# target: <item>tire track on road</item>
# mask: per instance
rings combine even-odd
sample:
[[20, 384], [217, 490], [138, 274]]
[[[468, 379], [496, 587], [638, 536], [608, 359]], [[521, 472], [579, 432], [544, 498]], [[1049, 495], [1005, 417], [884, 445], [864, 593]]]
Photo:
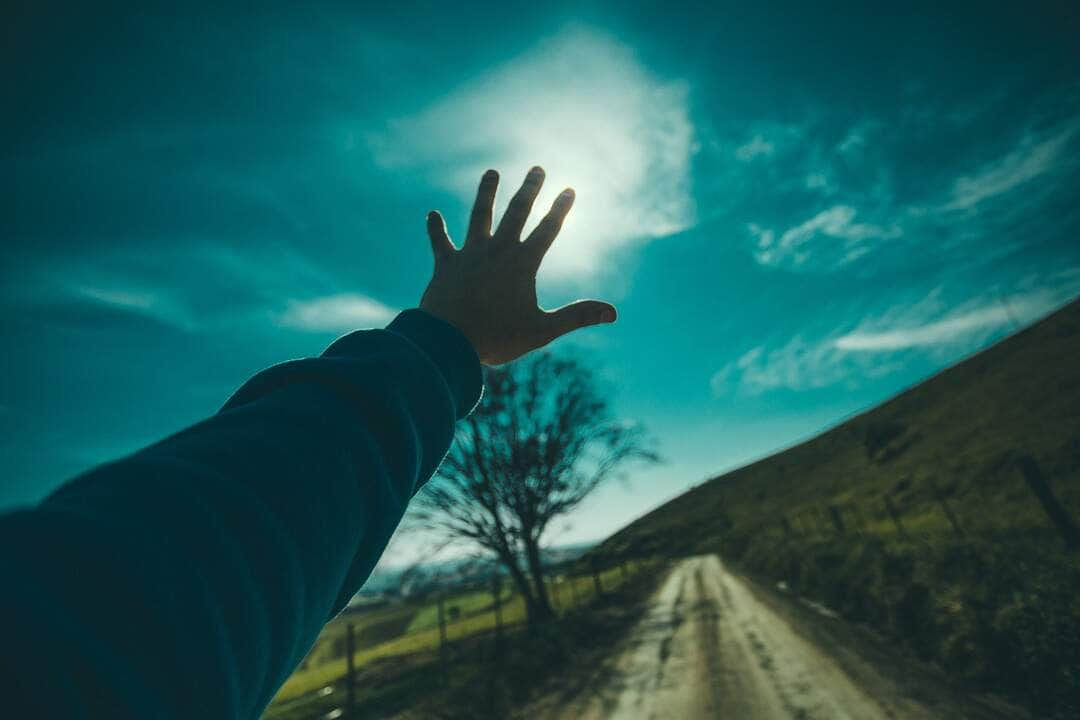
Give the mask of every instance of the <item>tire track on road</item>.
[[861, 690], [827, 654], [800, 636], [770, 608], [758, 600], [746, 582], [727, 571], [716, 555], [688, 558], [679, 562], [651, 600], [646, 617], [633, 629], [611, 667], [597, 684], [569, 700], [543, 699], [526, 710], [522, 717], [556, 720], [562, 718], [579, 720], [700, 720], [706, 718], [781, 720], [873, 720], [934, 717], [926, 712], [899, 712], [897, 708], [914, 709], [911, 701], [895, 704]]

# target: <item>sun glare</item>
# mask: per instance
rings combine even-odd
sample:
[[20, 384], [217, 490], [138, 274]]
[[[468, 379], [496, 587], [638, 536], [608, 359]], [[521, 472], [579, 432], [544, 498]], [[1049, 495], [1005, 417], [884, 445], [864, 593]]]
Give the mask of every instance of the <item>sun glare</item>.
[[540, 163], [548, 175], [527, 230], [534, 226], [560, 190], [573, 186], [579, 198], [565, 225], [562, 239], [553, 246], [540, 275], [562, 282], [596, 274], [604, 257], [621, 246], [677, 232], [691, 223], [694, 215], [689, 186], [689, 163], [694, 145], [694, 130], [688, 113], [688, 89], [685, 83], [660, 80], [645, 70], [627, 47], [588, 29], [572, 28], [463, 87], [415, 115], [392, 122], [386, 133], [371, 139], [376, 161], [387, 168], [425, 171], [431, 181], [458, 194], [467, 205], [472, 199], [479, 176], [489, 166], [499, 170], [503, 178], [496, 209], [500, 213], [530, 166]]

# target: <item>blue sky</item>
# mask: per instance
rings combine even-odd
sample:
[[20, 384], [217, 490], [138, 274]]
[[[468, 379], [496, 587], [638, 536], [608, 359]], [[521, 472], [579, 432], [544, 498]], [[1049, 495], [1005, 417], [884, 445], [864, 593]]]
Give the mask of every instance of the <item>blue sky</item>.
[[[5, 346], [0, 365], [0, 507], [33, 502], [72, 474], [139, 447], [214, 412], [245, 378], [275, 361], [314, 354], [350, 328], [379, 326], [418, 300], [431, 269], [424, 213], [440, 208], [459, 237], [480, 172], [494, 166], [505, 178], [500, 203], [531, 164], [543, 164], [549, 176], [539, 206], [569, 184], [579, 200], [539, 275], [540, 302], [549, 308], [579, 297], [602, 297], [620, 307], [619, 323], [583, 331], [554, 345], [592, 364], [611, 393], [617, 414], [650, 427], [667, 462], [605, 489], [551, 535], [558, 542], [598, 538], [703, 479], [796, 442], [886, 398], [1049, 312], [1080, 293], [1080, 73], [1075, 16], [1063, 5], [1031, 3], [1012, 9], [805, 8], [802, 4], [557, 3], [524, 5], [401, 3], [375, 10], [341, 4], [241, 12], [30, 14], [10, 23], [5, 44], [0, 236], [0, 304]], [[416, 544], [404, 537], [389, 557], [401, 561]]]

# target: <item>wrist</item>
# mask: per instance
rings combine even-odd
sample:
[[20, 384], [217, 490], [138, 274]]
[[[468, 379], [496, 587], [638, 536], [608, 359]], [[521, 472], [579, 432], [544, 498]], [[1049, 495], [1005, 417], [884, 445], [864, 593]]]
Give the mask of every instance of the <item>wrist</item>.
[[431, 304], [422, 301], [417, 309], [445, 323], [461, 334], [480, 358], [483, 363], [483, 358], [479, 356], [480, 350], [479, 345], [474, 337], [466, 328], [466, 324], [450, 313], [445, 312]]
[[480, 359], [469, 338], [452, 323], [427, 309], [420, 307], [402, 311], [385, 329], [404, 336], [413, 342], [430, 357], [446, 379], [453, 393], [458, 409], [458, 420], [468, 414], [476, 404], [483, 386], [483, 378]]

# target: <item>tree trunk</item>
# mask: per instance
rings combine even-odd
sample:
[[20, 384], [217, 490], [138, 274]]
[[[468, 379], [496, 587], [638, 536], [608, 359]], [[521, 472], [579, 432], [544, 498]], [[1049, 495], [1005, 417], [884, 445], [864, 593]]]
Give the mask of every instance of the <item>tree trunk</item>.
[[529, 619], [530, 623], [546, 621], [554, 617], [549, 600], [545, 583], [538, 545], [537, 541], [526, 538], [525, 542], [526, 558], [530, 574], [533, 580], [536, 590], [536, 613], [534, 617], [531, 613]]
[[528, 621], [531, 624], [541, 611], [537, 610], [537, 599], [527, 576], [518, 564], [517, 559], [511, 554], [499, 552], [500, 561], [507, 569], [515, 586], [522, 596], [525, 602]]

